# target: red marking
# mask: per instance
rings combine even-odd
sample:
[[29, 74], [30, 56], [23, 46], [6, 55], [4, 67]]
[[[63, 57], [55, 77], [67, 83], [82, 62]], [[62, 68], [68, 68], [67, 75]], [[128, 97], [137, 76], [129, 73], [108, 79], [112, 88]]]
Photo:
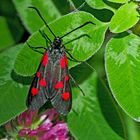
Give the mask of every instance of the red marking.
[[56, 89], [63, 88], [64, 86], [63, 82], [59, 81], [61, 82], [57, 82], [55, 86]]
[[68, 81], [69, 80], [69, 76], [67, 74], [64, 78], [65, 81]]
[[38, 89], [34, 87], [32, 87], [31, 92], [32, 96], [34, 96], [38, 94]]
[[45, 66], [46, 66], [46, 65], [48, 62], [48, 55], [49, 54], [45, 53], [42, 59], [42, 65]]
[[63, 100], [68, 101], [70, 98], [70, 93], [68, 92], [64, 92], [62, 95]]
[[39, 78], [41, 75], [42, 74], [38, 71], [36, 74], [37, 77]]
[[60, 63], [61, 68], [65, 68], [68, 64], [66, 56], [65, 55], [61, 58]]
[[39, 85], [45, 87], [47, 84], [45, 79], [42, 79], [39, 81]]

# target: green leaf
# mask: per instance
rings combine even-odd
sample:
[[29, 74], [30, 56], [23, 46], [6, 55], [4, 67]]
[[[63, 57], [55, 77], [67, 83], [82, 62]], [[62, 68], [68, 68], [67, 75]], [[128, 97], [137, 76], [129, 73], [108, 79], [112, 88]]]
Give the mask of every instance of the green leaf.
[[79, 8], [84, 6], [85, 4], [85, 0], [77, 0], [79, 1], [75, 0], [69, 0], [69, 1], [73, 7], [74, 8], [76, 8], [74, 10], [78, 9], [81, 10]]
[[130, 0], [109, 0], [107, 1], [118, 3], [125, 3], [129, 1]]
[[103, 0], [98, 1], [100, 0], [86, 0], [87, 4], [96, 9], [108, 9], [112, 11], [114, 11], [113, 7], [112, 9], [113, 5], [114, 4], [107, 2], [106, 2]]
[[118, 38], [114, 38], [110, 40], [107, 46], [106, 50], [105, 59], [106, 71], [109, 84], [110, 87], [113, 95], [117, 101], [118, 103], [123, 109], [126, 112], [132, 117], [135, 119], [139, 119], [140, 115], [140, 108], [139, 104], [140, 98], [140, 85], [139, 87], [140, 79], [140, 38], [132, 34], [125, 36], [122, 33], [122, 36], [118, 36]]
[[128, 140], [139, 140], [140, 136], [140, 122], [138, 122], [135, 120], [134, 120], [125, 114], [124, 116], [125, 116], [126, 131], [127, 131], [128, 136]]
[[[111, 10], [103, 8], [105, 7], [103, 6], [95, 7], [96, 4], [94, 3], [96, 2], [90, 1], [85, 2], [85, 0], [77, 0], [79, 1], [75, 0], [70, 0], [72, 4], [71, 4], [73, 9], [76, 11], [77, 9], [81, 11], [84, 11], [90, 13], [96, 18], [102, 22], [106, 22], [106, 23], [110, 21], [112, 16], [113, 16], [113, 12]], [[100, 2], [99, 0], [97, 3], [97, 5], [99, 1]], [[102, 16], [103, 15], [105, 16]]]
[[[20, 50], [22, 46], [23, 45], [19, 45], [14, 47], [13, 47], [8, 50], [1, 53], [0, 56], [0, 67], [1, 65], [0, 74], [0, 108], [1, 106], [0, 113], [0, 125], [1, 125], [9, 120], [14, 117], [22, 111], [25, 110], [26, 106], [25, 105], [26, 101], [25, 97], [26, 97], [25, 93], [29, 92], [26, 90], [28, 90], [26, 86], [22, 84], [23, 80], [24, 79], [16, 79], [19, 77], [14, 73], [13, 68], [13, 66], [15, 59], [16, 56]], [[21, 81], [21, 83], [16, 81]]]
[[112, 17], [109, 29], [112, 31], [110, 32], [117, 33], [123, 32], [127, 30], [133, 26], [138, 22], [139, 18], [139, 16], [138, 18], [139, 14], [137, 10], [137, 5], [135, 3], [132, 2], [128, 3], [127, 3], [120, 7], [113, 17]]
[[[106, 30], [108, 26], [107, 24], [103, 24], [96, 20], [92, 15], [85, 12], [75, 12], [77, 13], [72, 13], [68, 15], [64, 16], [58, 20], [49, 25], [54, 32], [55, 30], [55, 34], [61, 36], [82, 24], [88, 21], [93, 21], [96, 25], [91, 24], [78, 30], [67, 36], [63, 39], [64, 44], [68, 41], [80, 36], [80, 35], [87, 34], [91, 37], [89, 38], [86, 36], [81, 38], [76, 41], [74, 41], [66, 46], [66, 48], [68, 48], [72, 50], [70, 52], [72, 56], [78, 60], [85, 60], [92, 56], [100, 47], [104, 39], [104, 35]], [[15, 64], [15, 71], [20, 74], [25, 76], [34, 74], [39, 64], [41, 55], [31, 49], [25, 43], [24, 47], [17, 57]], [[36, 47], [39, 46], [45, 46], [45, 39], [41, 36], [39, 32], [35, 32], [28, 40], [28, 43], [32, 46]], [[46, 27], [44, 28], [43, 28], [47, 34], [50, 38], [53, 38]], [[70, 61], [69, 66], [69, 68], [73, 67], [77, 63]]]
[[[85, 95], [86, 96], [82, 96], [80, 90], [77, 88], [73, 88], [73, 102], [72, 109], [73, 109], [68, 116], [68, 124], [70, 131], [74, 137], [78, 140], [123, 140], [124, 135], [122, 123], [119, 115], [117, 110], [113, 103], [107, 90], [98, 78], [96, 73], [92, 71], [85, 67], [85, 64], [73, 68], [75, 69], [71, 72], [74, 78], [79, 84], [80, 88], [84, 91]], [[82, 73], [87, 73], [88, 75], [84, 74]]]
[[4, 48], [13, 44], [14, 44], [15, 41], [14, 40], [10, 31], [7, 23], [5, 18], [1, 16], [0, 17], [0, 32], [1, 30], [0, 35], [1, 40], [0, 43], [0, 49]]
[[53, 20], [59, 17], [60, 17], [61, 14], [55, 6], [53, 2], [51, 1], [53, 0], [46, 0], [48, 1], [41, 0], [37, 1], [33, 0], [24, 1], [26, 0], [13, 0], [14, 3], [19, 14], [22, 21], [24, 25], [27, 29], [28, 31], [32, 33], [33, 32], [37, 31], [41, 26], [43, 26], [44, 23], [42, 22], [40, 18], [37, 14], [33, 9], [30, 9], [27, 7], [32, 6], [33, 6], [40, 10], [40, 11], [44, 18], [48, 23]]

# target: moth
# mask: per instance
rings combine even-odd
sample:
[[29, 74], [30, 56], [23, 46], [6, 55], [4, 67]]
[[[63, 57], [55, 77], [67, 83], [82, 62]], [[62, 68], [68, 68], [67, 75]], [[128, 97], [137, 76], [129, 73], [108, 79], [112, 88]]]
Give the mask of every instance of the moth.
[[[49, 101], [59, 114], [64, 115], [64, 116], [68, 114], [71, 109], [72, 103], [72, 95], [70, 83], [70, 76], [68, 68], [68, 59], [66, 53], [67, 54], [71, 57], [71, 61], [75, 59], [70, 55], [65, 48], [65, 47], [62, 42], [62, 38], [66, 36], [76, 30], [90, 23], [95, 24], [90, 21], [89, 21], [78, 27], [67, 33], [61, 37], [56, 37], [56, 36], [50, 28], [40, 13], [40, 12], [37, 8], [33, 7], [28, 7], [34, 9], [38, 14], [54, 37], [54, 41], [52, 42], [46, 34], [46, 33], [40, 30], [41, 35], [50, 43], [50, 45], [45, 51], [43, 55], [40, 63], [34, 78], [31, 85], [27, 99], [27, 105], [29, 108], [34, 110], [38, 109], [44, 105], [45, 103]], [[27, 45], [32, 48], [29, 44]]]

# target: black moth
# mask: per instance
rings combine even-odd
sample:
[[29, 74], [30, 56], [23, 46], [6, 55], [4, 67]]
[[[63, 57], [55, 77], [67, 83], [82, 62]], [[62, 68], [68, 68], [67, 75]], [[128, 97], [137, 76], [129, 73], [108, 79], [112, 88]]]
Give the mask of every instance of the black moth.
[[[70, 84], [69, 79], [70, 81], [70, 76], [69, 74], [66, 53], [70, 56], [71, 60], [75, 60], [74, 59], [66, 50], [63, 44], [62, 43], [62, 38], [76, 30], [90, 23], [95, 24], [89, 21], [78, 27], [66, 34], [61, 37], [56, 37], [55, 35], [49, 27], [46, 22], [41, 15], [38, 9], [34, 7], [30, 7], [28, 8], [33, 8], [38, 14], [54, 37], [54, 41], [52, 42], [44, 32], [40, 31], [41, 35], [50, 43], [50, 46], [47, 50], [46, 48], [42, 58], [42, 59], [37, 71], [30, 88], [27, 100], [27, 106], [31, 109], [35, 110], [40, 108], [42, 106], [48, 101], [50, 101], [52, 105], [60, 115], [67, 115], [69, 112], [71, 108], [72, 104], [72, 96]], [[32, 47], [27, 43], [29, 47], [33, 48], [35, 47]], [[80, 36], [81, 37], [85, 35]], [[42, 47], [37, 47], [40, 48]]]

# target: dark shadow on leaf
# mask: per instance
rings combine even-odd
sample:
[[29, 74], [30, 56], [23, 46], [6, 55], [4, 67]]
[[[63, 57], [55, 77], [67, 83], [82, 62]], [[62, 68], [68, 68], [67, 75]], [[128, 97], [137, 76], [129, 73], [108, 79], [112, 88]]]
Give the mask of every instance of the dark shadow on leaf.
[[[113, 9], [117, 9], [123, 4], [118, 3], [114, 3], [107, 0], [102, 0], [104, 3], [110, 7], [115, 8]], [[72, 0], [72, 1], [77, 9], [79, 7], [84, 3], [87, 3], [86, 0], [81, 0], [75, 1], [77, 0]]]
[[112, 129], [120, 136], [124, 138], [124, 133], [122, 121], [118, 113], [120, 112], [117, 111], [117, 107], [115, 107], [115, 102], [112, 100], [114, 100], [113, 98], [102, 83], [100, 82], [102, 81], [98, 80], [97, 87], [97, 92], [98, 90], [97, 94], [100, 105], [101, 110], [107, 122]]
[[81, 11], [85, 11], [91, 13], [93, 15], [99, 20], [103, 22], [109, 22], [111, 19], [113, 15], [113, 12], [111, 10], [105, 9], [95, 9], [91, 7], [86, 3], [82, 9], [81, 10]]
[[77, 8], [80, 7], [84, 2], [85, 4], [85, 0], [72, 0], [72, 2], [73, 2], [75, 7]]
[[34, 76], [25, 76], [27, 77], [19, 75], [13, 70], [11, 72], [11, 78], [18, 83], [20, 83], [24, 85], [30, 85], [32, 81]]
[[[79, 1], [72, 0], [76, 8], [78, 8], [78, 10], [83, 11], [89, 12], [90, 13], [96, 17], [98, 19], [103, 22], [109, 22], [111, 19], [113, 15], [113, 12], [107, 9], [96, 9], [88, 5], [86, 1], [84, 0], [77, 0]], [[114, 8], [115, 6], [115, 8], [120, 7], [115, 5], [118, 5], [110, 2], [108, 2], [105, 0], [105, 4], [107, 4], [112, 7]]]
[[103, 0], [104, 3], [109, 6], [115, 9], [117, 9], [123, 4], [119, 3], [114, 3], [107, 0]]

